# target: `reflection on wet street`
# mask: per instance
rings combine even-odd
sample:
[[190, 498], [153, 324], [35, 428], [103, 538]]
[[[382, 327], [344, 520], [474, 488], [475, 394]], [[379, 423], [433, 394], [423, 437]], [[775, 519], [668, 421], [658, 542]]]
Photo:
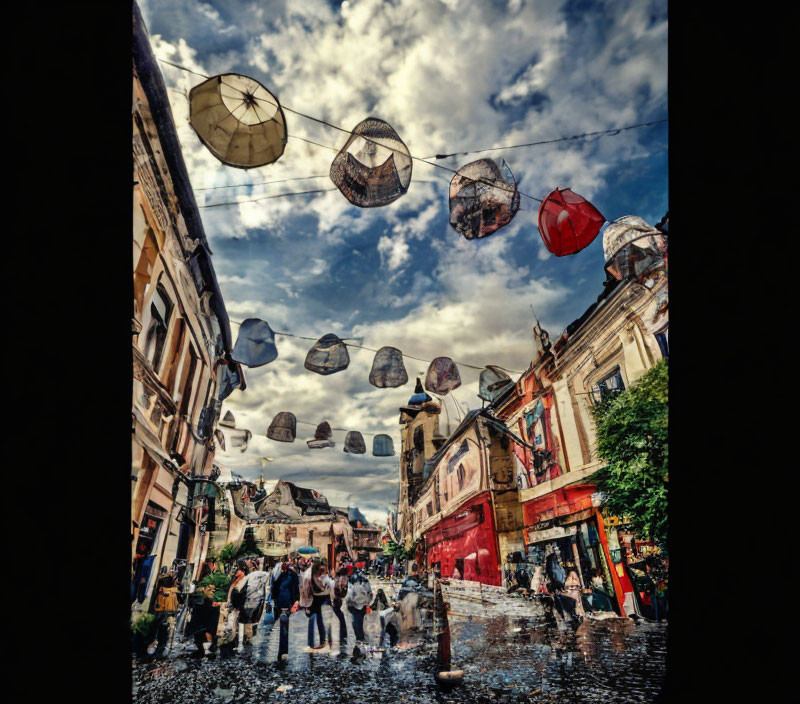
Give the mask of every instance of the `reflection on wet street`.
[[450, 617], [453, 668], [464, 669], [464, 682], [448, 691], [434, 684], [436, 643], [430, 631], [402, 633], [396, 648], [377, 649], [380, 632], [377, 613], [368, 615], [364, 623], [370, 649], [354, 658], [352, 625], [347, 617], [348, 647], [338, 648], [338, 622], [328, 606], [323, 609], [326, 627], [333, 638], [333, 646], [309, 653], [306, 646], [307, 618], [301, 611], [291, 617], [289, 659], [277, 665], [278, 628], [260, 627], [251, 646], [228, 657], [191, 658], [195, 646], [177, 641], [166, 659], [134, 664], [134, 701], [141, 703], [206, 701], [254, 703], [262, 701], [323, 702], [415, 702], [655, 702], [665, 677], [667, 624], [619, 618], [589, 619], [574, 625], [540, 616], [518, 617], [505, 614], [489, 618], [457, 613], [455, 606]]

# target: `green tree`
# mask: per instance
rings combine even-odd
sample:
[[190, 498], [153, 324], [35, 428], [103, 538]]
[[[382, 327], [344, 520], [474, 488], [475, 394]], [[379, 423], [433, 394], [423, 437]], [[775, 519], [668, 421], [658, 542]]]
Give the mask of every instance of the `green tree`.
[[667, 504], [668, 470], [668, 361], [662, 360], [652, 367], [635, 385], [603, 401], [592, 409], [596, 428], [598, 456], [607, 463], [595, 476], [598, 488], [607, 494], [607, 510], [615, 515], [628, 517], [636, 533], [646, 539], [650, 539], [665, 548], [668, 526]]

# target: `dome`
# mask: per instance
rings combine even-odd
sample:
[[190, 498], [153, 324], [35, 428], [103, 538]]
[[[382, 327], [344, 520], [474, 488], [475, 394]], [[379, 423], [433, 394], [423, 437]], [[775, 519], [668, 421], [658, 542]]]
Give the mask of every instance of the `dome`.
[[433, 400], [423, 389], [421, 380], [418, 378], [416, 381], [416, 385], [414, 394], [410, 398], [407, 405], [421, 404]]
[[662, 233], [638, 216], [624, 216], [613, 221], [606, 228], [603, 234], [603, 247], [606, 270], [617, 280], [638, 276], [653, 265], [666, 251], [666, 240]]

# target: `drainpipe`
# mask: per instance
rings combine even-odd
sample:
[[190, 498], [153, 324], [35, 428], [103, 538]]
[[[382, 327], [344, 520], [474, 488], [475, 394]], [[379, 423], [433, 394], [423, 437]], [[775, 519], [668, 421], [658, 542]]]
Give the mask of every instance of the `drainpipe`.
[[603, 548], [604, 556], [607, 562], [612, 579], [621, 616], [627, 616], [624, 606], [624, 591], [610, 554], [604, 523], [600, 510], [596, 508], [595, 515], [598, 526], [598, 530], [601, 544]]

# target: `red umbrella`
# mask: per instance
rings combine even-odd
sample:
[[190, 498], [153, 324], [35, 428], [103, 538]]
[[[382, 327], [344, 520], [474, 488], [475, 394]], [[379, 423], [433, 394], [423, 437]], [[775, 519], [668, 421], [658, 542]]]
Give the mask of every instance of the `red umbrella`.
[[604, 216], [587, 200], [567, 188], [558, 188], [549, 193], [539, 207], [538, 224], [540, 234], [548, 250], [557, 256], [563, 256], [577, 253], [589, 245], [596, 237], [605, 221]]

